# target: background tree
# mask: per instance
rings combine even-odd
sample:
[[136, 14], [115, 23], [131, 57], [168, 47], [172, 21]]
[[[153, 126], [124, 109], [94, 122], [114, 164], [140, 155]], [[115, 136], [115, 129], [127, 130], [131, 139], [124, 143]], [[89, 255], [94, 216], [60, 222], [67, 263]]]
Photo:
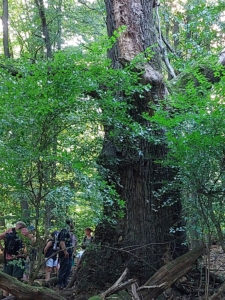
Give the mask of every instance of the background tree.
[[9, 44], [9, 40], [8, 23], [8, 0], [3, 0], [2, 4], [3, 10], [2, 18], [3, 36], [3, 41], [4, 53], [5, 57], [9, 58], [10, 57]]

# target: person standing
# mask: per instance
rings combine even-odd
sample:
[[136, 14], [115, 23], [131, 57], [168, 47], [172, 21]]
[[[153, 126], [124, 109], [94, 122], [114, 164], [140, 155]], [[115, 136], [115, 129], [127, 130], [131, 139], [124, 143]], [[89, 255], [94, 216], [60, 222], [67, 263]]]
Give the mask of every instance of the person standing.
[[[58, 236], [59, 248], [60, 248], [59, 253], [59, 262], [60, 266], [58, 274], [58, 288], [61, 289], [66, 288], [66, 287], [68, 283], [70, 272], [71, 272], [72, 264], [73, 247], [72, 245], [70, 233], [68, 229], [64, 228], [65, 229], [62, 229]], [[67, 220], [66, 222], [68, 226], [69, 225]]]
[[81, 250], [77, 253], [76, 258], [76, 264], [77, 268], [79, 267], [81, 259], [82, 256], [85, 251], [86, 248], [93, 242], [94, 238], [92, 234], [92, 232], [93, 232], [91, 228], [88, 227], [84, 229], [85, 237], [83, 239], [81, 246]]
[[[4, 257], [4, 267], [3, 272], [7, 274], [20, 280], [23, 278], [24, 268], [24, 261], [27, 255], [26, 250], [26, 239], [33, 241], [33, 235], [29, 233], [28, 229], [26, 227], [25, 223], [19, 220], [16, 224], [15, 228], [11, 228], [1, 234], [0, 235], [0, 240], [5, 240]], [[3, 296], [6, 297], [9, 295], [8, 291], [3, 290]]]
[[55, 231], [51, 233], [51, 238], [48, 240], [43, 252], [44, 252], [45, 259], [46, 261], [46, 265], [45, 280], [49, 282], [52, 271], [55, 272], [57, 271], [57, 266], [58, 262], [57, 257], [57, 249], [58, 248], [54, 247], [55, 240], [57, 237], [58, 233], [59, 232]]
[[88, 246], [93, 242], [94, 238], [92, 235], [92, 231], [93, 232], [91, 228], [87, 227], [87, 229], [86, 227], [84, 231], [85, 235], [85, 236], [82, 243], [82, 248], [84, 249]]
[[72, 249], [72, 267], [74, 266], [75, 252], [76, 252], [77, 244], [77, 238], [74, 232], [74, 227], [72, 228], [70, 228], [70, 234]]

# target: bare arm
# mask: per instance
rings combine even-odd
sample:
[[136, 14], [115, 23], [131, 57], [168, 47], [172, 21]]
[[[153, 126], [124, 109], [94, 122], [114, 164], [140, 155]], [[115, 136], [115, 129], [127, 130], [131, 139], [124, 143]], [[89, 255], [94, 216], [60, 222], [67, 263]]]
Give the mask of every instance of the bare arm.
[[44, 249], [44, 254], [45, 256], [48, 250], [51, 246], [52, 245], [52, 241], [48, 241]]
[[66, 248], [65, 242], [63, 241], [61, 241], [60, 244], [60, 246], [63, 251], [66, 258], [70, 257], [69, 256], [69, 254]]

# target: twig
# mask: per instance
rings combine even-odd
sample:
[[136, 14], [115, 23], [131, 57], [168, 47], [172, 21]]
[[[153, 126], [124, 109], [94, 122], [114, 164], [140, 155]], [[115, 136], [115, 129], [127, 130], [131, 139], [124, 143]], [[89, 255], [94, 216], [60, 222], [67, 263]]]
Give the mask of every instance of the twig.
[[150, 289], [159, 288], [168, 283], [166, 282], [163, 283], [159, 285], [147, 286], [142, 286], [137, 289], [137, 291], [139, 291], [143, 289]]
[[127, 274], [128, 272], [128, 268], [126, 268], [118, 280], [107, 290], [101, 294], [102, 299], [104, 300], [107, 294], [108, 295], [113, 293], [113, 292], [121, 290], [128, 285], [130, 285], [137, 281], [133, 279], [130, 279], [124, 283], [121, 283]]
[[131, 290], [133, 295], [132, 296], [132, 300], [140, 300], [140, 299], [137, 293], [137, 283], [133, 283], [131, 286]]
[[128, 253], [130, 255], [139, 259], [140, 260], [141, 260], [147, 265], [155, 271], [157, 271], [157, 269], [156, 269], [151, 265], [143, 259], [140, 257], [130, 252], [131, 250], [128, 251], [123, 249], [124, 248], [117, 248], [104, 245], [101, 246], [108, 249], [116, 250], [116, 251]]

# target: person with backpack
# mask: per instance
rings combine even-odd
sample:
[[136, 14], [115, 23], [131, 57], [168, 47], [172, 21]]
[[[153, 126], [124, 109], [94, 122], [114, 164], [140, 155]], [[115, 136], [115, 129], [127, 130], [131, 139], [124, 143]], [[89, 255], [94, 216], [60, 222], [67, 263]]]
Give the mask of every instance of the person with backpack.
[[[26, 247], [27, 239], [33, 241], [33, 235], [29, 234], [29, 232], [24, 222], [18, 221], [16, 224], [15, 228], [11, 228], [1, 234], [0, 235], [0, 240], [4, 240], [5, 243], [4, 248], [4, 267], [3, 272], [7, 274], [20, 280], [23, 278], [24, 268], [24, 261], [27, 255], [26, 251]], [[3, 296], [6, 297], [9, 295], [8, 291], [3, 290]], [[18, 262], [19, 263], [15, 263], [15, 261]]]
[[57, 285], [60, 290], [66, 287], [68, 283], [69, 277], [71, 271], [72, 265], [73, 246], [72, 244], [70, 232], [70, 228], [71, 222], [67, 219], [66, 224], [69, 225], [69, 228], [65, 228], [61, 230], [58, 236], [59, 251], [58, 256], [59, 254], [59, 262], [60, 266], [58, 274], [58, 285]]
[[46, 266], [45, 279], [47, 282], [48, 280], [49, 282], [52, 271], [55, 271], [56, 273], [58, 263], [57, 254], [58, 247], [57, 246], [58, 233], [59, 232], [55, 231], [51, 233], [51, 237], [47, 242], [47, 243], [44, 248], [43, 253], [45, 257], [46, 262]]

